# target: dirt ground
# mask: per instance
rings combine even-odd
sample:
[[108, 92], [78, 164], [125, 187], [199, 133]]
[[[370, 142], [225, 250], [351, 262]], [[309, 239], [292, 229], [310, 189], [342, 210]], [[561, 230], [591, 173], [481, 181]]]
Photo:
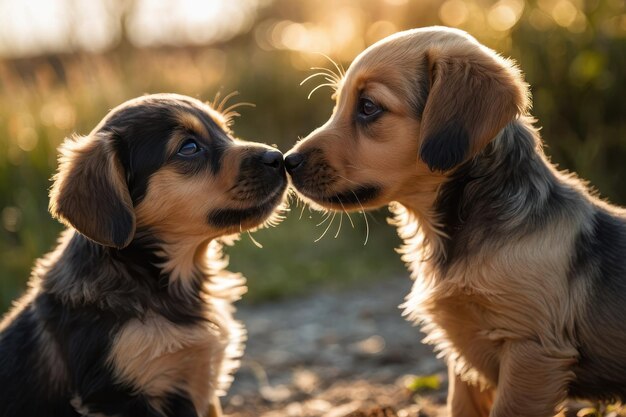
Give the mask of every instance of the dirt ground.
[[248, 341], [242, 365], [228, 394], [223, 400], [225, 414], [234, 417], [396, 417], [432, 417], [442, 415], [445, 401], [446, 376], [444, 364], [434, 356], [430, 348], [420, 343], [422, 336], [419, 330], [403, 319], [399, 308], [412, 283], [407, 277], [398, 277], [357, 289], [338, 293], [323, 292], [284, 301], [261, 305], [240, 307], [237, 316], [248, 328]]
[[[236, 316], [245, 323], [248, 331], [248, 341], [242, 365], [227, 396], [222, 399], [224, 413], [230, 417], [445, 417], [447, 378], [444, 363], [435, 357], [430, 347], [421, 343], [422, 333], [403, 318], [399, 307], [410, 288], [412, 282], [406, 277], [397, 277], [356, 289], [339, 292], [313, 292], [309, 295], [284, 301], [252, 306], [240, 306]], [[626, 407], [600, 407], [600, 411], [579, 414], [579, 410], [591, 406], [587, 403], [567, 402], [568, 411], [558, 416], [626, 417]]]

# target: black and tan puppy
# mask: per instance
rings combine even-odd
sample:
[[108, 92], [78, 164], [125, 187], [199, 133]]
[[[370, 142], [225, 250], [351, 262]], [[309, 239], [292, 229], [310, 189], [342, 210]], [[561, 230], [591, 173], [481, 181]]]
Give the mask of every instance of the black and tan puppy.
[[450, 368], [449, 408], [452, 416], [533, 417], [551, 416], [567, 396], [594, 399], [626, 399], [626, 212], [597, 199], [575, 175], [559, 172], [545, 158], [539, 136], [528, 115], [528, 89], [515, 65], [493, 52], [462, 31], [440, 28], [428, 28], [398, 33], [368, 48], [353, 63], [338, 86], [334, 111], [329, 121], [295, 146], [286, 158], [286, 166], [299, 193], [316, 205], [333, 210], [375, 208], [391, 203], [400, 235], [405, 239], [404, 256], [416, 282], [403, 308], [411, 319], [421, 323], [428, 339], [446, 359]]
[[259, 226], [271, 217], [283, 199], [286, 181], [281, 153], [266, 146], [234, 139], [223, 116], [207, 105], [189, 97], [167, 94], [145, 96], [125, 103], [111, 111], [89, 135], [66, 140], [51, 192], [50, 211], [68, 226], [55, 250], [36, 263], [28, 292], [0, 324], [0, 417], [150, 416], [202, 417], [221, 414], [217, 398], [229, 385], [243, 347], [244, 330], [232, 317], [232, 304], [245, 290], [243, 278], [220, 270], [224, 264], [217, 238]]

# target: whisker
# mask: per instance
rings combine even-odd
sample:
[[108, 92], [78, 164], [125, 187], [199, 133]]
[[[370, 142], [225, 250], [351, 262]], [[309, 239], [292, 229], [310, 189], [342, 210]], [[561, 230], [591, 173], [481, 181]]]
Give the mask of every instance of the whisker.
[[[253, 244], [259, 248], [263, 248], [263, 246], [257, 241], [253, 238], [250, 232], [250, 230], [246, 230], [247, 234], [252, 242], [253, 242]], [[240, 234], [244, 232], [243, 231], [241, 223], [239, 225], [240, 232], [239, 232]]]
[[335, 91], [337, 91], [338, 85], [337, 81], [333, 79], [330, 77], [327, 76], [323, 78], [330, 83]]
[[337, 173], [337, 177], [338, 177], [346, 181], [356, 185], [358, 186], [361, 184], [356, 183], [356, 182], [345, 177], [338, 174]]
[[369, 236], [369, 224], [367, 218], [366, 214], [365, 216], [365, 211], [362, 207], [362, 212], [364, 216], [364, 218], [366, 225], [366, 235], [363, 246], [366, 246], [368, 242]]
[[323, 53], [319, 53], [323, 56], [329, 61], [333, 64], [336, 69], [341, 76], [342, 78], [345, 74], [345, 69], [344, 71], [342, 66], [341, 68], [332, 58], [327, 55]]
[[355, 226], [349, 212], [347, 211], [345, 211], [346, 214], [348, 218], [352, 228], [353, 228], [354, 230]]
[[222, 113], [228, 114], [229, 113], [233, 110], [239, 107], [243, 106], [247, 106], [255, 108], [257, 106], [253, 103], [247, 102], [238, 102], [240, 103], [235, 103], [230, 106], [222, 111]]
[[[319, 72], [310, 77], [309, 77], [302, 82], [301, 85], [306, 81], [310, 79], [314, 76], [323, 76], [325, 81], [332, 85], [331, 86], [335, 92], [338, 90], [340, 82], [341, 81], [336, 74], [329, 70], [326, 70], [330, 72]], [[323, 68], [311, 68], [314, 69], [325, 69]]]
[[289, 187], [287, 192], [288, 200], [290, 204], [293, 203], [294, 200], [295, 202], [296, 207], [298, 207], [301, 201], [301, 200], [298, 196], [296, 190], [291, 187]]
[[311, 99], [310, 98], [315, 91], [325, 86], [326, 86], [330, 87], [334, 89], [334, 84], [330, 83], [324, 83], [319, 85], [312, 90], [307, 97], [307, 99]]
[[[258, 242], [252, 235], [248, 229], [247, 233], [250, 239], [255, 246], [261, 249], [263, 248], [263, 245]], [[275, 226], [275, 223], [274, 225], [270, 224], [270, 225]]]
[[[361, 208], [361, 215], [362, 213], [365, 220], [366, 226], [366, 237], [364, 242], [364, 246], [367, 244], [369, 236], [369, 221], [368, 223], [366, 212], [363, 207], [360, 201], [354, 191], [350, 190], [351, 192], [354, 196], [358, 203]], [[349, 182], [358, 186], [359, 184], [347, 178], [340, 175], [336, 175], [339, 177], [343, 179], [348, 182]], [[353, 227], [354, 229], [354, 225], [353, 223]], [[342, 206], [343, 208], [343, 203]], [[345, 207], [344, 210], [345, 212]]]
[[369, 236], [369, 223], [367, 219], [366, 213], [357, 195], [351, 189], [351, 191], [358, 203], [361, 208], [361, 212], [363, 215], [366, 225], [366, 235], [364, 243], [364, 247], [367, 244]]
[[[307, 82], [308, 81], [316, 77], [321, 76], [326, 76], [324, 77], [332, 76], [331, 74], [324, 72], [317, 72], [305, 78], [299, 85], [301, 86]], [[314, 69], [313, 67], [312, 69]]]
[[298, 220], [301, 220], [303, 215], [304, 209], [305, 211], [306, 203], [305, 205], [303, 201], [302, 209], [299, 217]]
[[317, 227], [321, 226], [323, 224], [330, 218], [333, 213], [329, 211], [328, 211], [322, 216], [324, 216], [323, 220], [315, 226]]
[[332, 225], [337, 213], [338, 212], [333, 212], [333, 214], [330, 222], [321, 236], [317, 238], [314, 242], [316, 243], [322, 239], [326, 234]]
[[332, 78], [335, 82], [339, 83], [341, 81], [341, 77], [336, 73], [330, 69], [322, 67], [313, 67], [310, 69], [314, 70], [318, 70], [328, 76]]
[[223, 114], [225, 121], [226, 126], [231, 127], [234, 121], [233, 119], [236, 117], [238, 117], [241, 115], [237, 112], [231, 112], [229, 113]]
[[341, 230], [343, 217], [343, 212], [341, 212], [340, 215], [340, 219], [338, 229], [334, 237], [336, 239], [338, 236]]
[[222, 89], [220, 88], [216, 93], [213, 99], [213, 100], [208, 102], [210, 106], [217, 110], [216, 107], [216, 105], [220, 97], [221, 97]]
[[342, 202], [341, 199], [338, 198], [339, 202], [342, 207], [343, 212], [345, 212], [348, 217], [349, 220], [352, 228], [353, 230], [355, 227], [355, 226], [351, 218], [350, 214], [345, 208], [345, 207]]
[[230, 99], [235, 96], [239, 95], [239, 93], [238, 91], [234, 91], [224, 96], [224, 97], [220, 102], [215, 109], [219, 112], [222, 113], [225, 105], [228, 101]]

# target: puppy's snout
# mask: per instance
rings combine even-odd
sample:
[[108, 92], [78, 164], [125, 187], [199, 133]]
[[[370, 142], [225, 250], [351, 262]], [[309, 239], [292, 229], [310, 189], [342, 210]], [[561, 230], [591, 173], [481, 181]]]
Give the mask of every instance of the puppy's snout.
[[304, 159], [303, 155], [299, 153], [292, 153], [285, 158], [285, 165], [288, 172], [290, 173], [294, 172], [297, 168], [301, 166]]
[[283, 155], [281, 152], [274, 150], [268, 150], [263, 154], [261, 159], [263, 164], [268, 167], [274, 170], [281, 170], [283, 167]]

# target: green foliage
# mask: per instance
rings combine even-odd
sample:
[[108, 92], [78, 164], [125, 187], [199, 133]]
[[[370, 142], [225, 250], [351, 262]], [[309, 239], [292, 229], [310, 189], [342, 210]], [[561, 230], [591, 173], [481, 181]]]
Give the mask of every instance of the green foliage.
[[406, 382], [406, 386], [410, 391], [419, 393], [419, 392], [439, 390], [441, 387], [441, 377], [436, 374], [432, 374], [434, 375], [415, 376], [410, 379]]

